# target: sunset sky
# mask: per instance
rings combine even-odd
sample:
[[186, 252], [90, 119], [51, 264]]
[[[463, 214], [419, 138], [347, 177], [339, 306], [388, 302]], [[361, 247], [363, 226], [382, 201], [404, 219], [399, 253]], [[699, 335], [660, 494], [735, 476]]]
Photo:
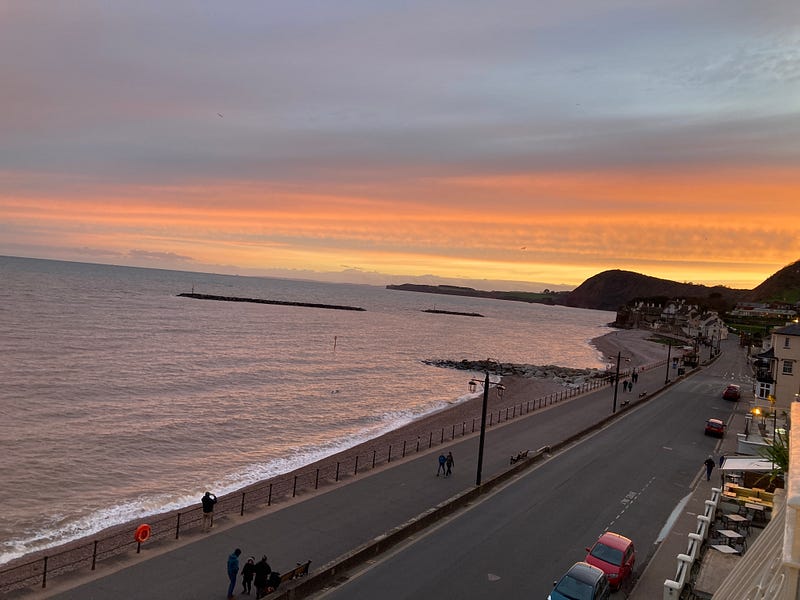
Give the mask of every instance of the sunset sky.
[[603, 269], [625, 269], [667, 279], [750, 288], [800, 256], [800, 3], [796, 0], [532, 0], [326, 1], [70, 0], [5, 0], [0, 13], [0, 254], [221, 273], [258, 274], [383, 284], [415, 281], [456, 283], [489, 289], [571, 289]]

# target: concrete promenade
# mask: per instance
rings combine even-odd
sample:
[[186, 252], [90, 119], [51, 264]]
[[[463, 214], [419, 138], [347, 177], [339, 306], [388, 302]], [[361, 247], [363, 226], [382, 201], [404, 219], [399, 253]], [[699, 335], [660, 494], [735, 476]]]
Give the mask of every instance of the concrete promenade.
[[[266, 509], [257, 514], [219, 519], [210, 534], [188, 533], [181, 540], [144, 544], [140, 555], [131, 554], [99, 563], [96, 571], [85, 570], [49, 580], [47, 589], [27, 589], [6, 594], [3, 598], [50, 598], [83, 600], [164, 598], [179, 599], [225, 598], [227, 583], [225, 568], [227, 556], [237, 547], [242, 549], [242, 565], [248, 557], [266, 554], [273, 569], [284, 572], [299, 563], [311, 559], [311, 573], [400, 526], [453, 497], [474, 488], [477, 463], [478, 438], [476, 434], [384, 466], [324, 490]], [[522, 450], [553, 446], [591, 427], [611, 414], [613, 387], [607, 387], [540, 410], [487, 430], [483, 467], [483, 482], [509, 468], [509, 457]], [[676, 553], [685, 551], [687, 529], [678, 518], [675, 537], [668, 535], [639, 579], [631, 597], [644, 600], [661, 597], [664, 578], [674, 576]], [[624, 400], [631, 400], [629, 407], [639, 404], [638, 393], [646, 389], [650, 396], [664, 386], [665, 366], [642, 372], [634, 392], [618, 392], [618, 414]], [[455, 457], [455, 472], [450, 478], [436, 477], [437, 457], [441, 451], [452, 451]], [[696, 487], [689, 506], [710, 498], [710, 488], [703, 479]], [[237, 583], [237, 597], [242, 584]]]

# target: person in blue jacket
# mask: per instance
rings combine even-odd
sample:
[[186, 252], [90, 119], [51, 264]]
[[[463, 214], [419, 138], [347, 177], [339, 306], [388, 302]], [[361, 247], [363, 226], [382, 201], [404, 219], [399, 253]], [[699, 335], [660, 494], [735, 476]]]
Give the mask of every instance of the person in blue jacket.
[[230, 583], [229, 585], [227, 599], [234, 599], [234, 590], [236, 585], [237, 577], [239, 570], [239, 557], [242, 551], [237, 547], [229, 556], [227, 562], [227, 571]]

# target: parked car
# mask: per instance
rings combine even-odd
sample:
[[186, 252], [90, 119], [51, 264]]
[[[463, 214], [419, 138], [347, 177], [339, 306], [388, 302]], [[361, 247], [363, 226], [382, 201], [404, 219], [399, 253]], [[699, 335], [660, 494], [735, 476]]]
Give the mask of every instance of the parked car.
[[731, 384], [726, 387], [723, 393], [722, 398], [728, 400], [739, 400], [741, 397], [741, 393], [740, 386]]
[[706, 421], [705, 430], [705, 434], [718, 437], [723, 437], [725, 430], [725, 426], [724, 422], [719, 419], [714, 418], [710, 418]]
[[632, 574], [636, 556], [633, 542], [629, 538], [613, 532], [606, 532], [599, 537], [592, 547], [586, 549], [588, 554], [585, 558], [585, 562], [602, 570], [606, 575], [613, 590], [617, 590]]
[[608, 600], [612, 594], [607, 577], [603, 571], [585, 562], [576, 562], [554, 585], [553, 589], [548, 596], [548, 600]]

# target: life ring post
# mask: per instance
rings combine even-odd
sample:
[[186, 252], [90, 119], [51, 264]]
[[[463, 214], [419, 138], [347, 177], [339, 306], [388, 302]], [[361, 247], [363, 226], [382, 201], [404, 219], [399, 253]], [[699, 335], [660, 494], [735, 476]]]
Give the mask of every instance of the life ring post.
[[141, 544], [149, 539], [152, 533], [151, 528], [148, 524], [142, 524], [137, 527], [134, 533], [134, 539], [137, 543], [137, 554], [140, 553]]

